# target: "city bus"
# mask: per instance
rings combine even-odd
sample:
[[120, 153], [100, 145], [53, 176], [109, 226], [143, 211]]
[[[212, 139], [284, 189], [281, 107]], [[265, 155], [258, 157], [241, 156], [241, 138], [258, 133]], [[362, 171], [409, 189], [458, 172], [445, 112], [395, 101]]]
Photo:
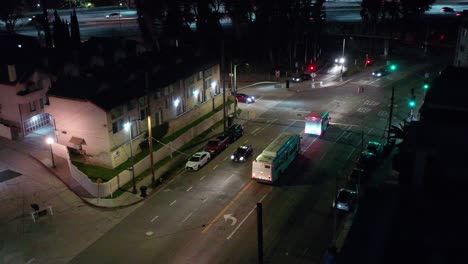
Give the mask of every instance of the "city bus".
[[320, 115], [316, 113], [312, 113], [308, 116], [305, 119], [305, 127], [304, 134], [318, 135], [319, 136], [329, 127], [329, 123], [330, 119], [329, 112], [325, 112], [321, 115]]
[[252, 168], [252, 179], [256, 181], [270, 184], [275, 182], [293, 161], [300, 151], [300, 135], [295, 133], [283, 132], [267, 146], [259, 156], [253, 161]]

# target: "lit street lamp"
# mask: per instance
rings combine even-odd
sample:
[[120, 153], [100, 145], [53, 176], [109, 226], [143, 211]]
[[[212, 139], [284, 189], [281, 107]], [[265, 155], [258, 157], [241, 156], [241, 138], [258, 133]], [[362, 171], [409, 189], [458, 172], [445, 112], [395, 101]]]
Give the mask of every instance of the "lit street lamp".
[[131, 122], [128, 122], [124, 124], [124, 129], [128, 131], [129, 131], [130, 147], [131, 162], [132, 166], [131, 170], [132, 174], [132, 181], [133, 189], [132, 191], [135, 195], [137, 192], [135, 180], [134, 167], [134, 165], [133, 149], [132, 144], [132, 135]]
[[52, 168], [55, 168], [56, 167], [54, 157], [52, 146], [53, 142], [54, 144], [54, 139], [50, 137], [49, 136], [46, 140], [46, 143], [49, 145], [51, 154], [52, 164]]
[[233, 94], [237, 93], [237, 74], [236, 70], [238, 66], [243, 65], [249, 66], [249, 64], [247, 63], [241, 63], [239, 64], [235, 64], [233, 70], [233, 75], [234, 81], [232, 89], [233, 89], [232, 92]]

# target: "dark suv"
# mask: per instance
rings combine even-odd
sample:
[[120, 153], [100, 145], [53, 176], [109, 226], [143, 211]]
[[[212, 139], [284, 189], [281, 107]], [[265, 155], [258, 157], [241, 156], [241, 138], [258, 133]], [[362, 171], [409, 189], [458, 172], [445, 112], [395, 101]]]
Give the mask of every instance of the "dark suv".
[[230, 143], [234, 142], [235, 141], [243, 135], [243, 126], [240, 124], [233, 124], [232, 126], [228, 128], [227, 133], [226, 131], [227, 136], [229, 136]]

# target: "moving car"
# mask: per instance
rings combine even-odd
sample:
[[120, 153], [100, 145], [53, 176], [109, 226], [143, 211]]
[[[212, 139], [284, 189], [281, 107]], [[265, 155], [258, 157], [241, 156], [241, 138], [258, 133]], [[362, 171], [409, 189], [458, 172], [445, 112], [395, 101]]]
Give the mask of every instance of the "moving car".
[[242, 145], [238, 147], [236, 151], [231, 155], [231, 160], [235, 162], [245, 162], [248, 158], [252, 156], [253, 151], [253, 147], [250, 145], [249, 145], [245, 144], [247, 145]]
[[243, 135], [243, 126], [240, 124], [234, 124], [230, 127], [229, 127], [226, 133], [229, 138], [230, 143], [232, 143], [234, 142]]
[[294, 75], [291, 80], [294, 82], [300, 82], [308, 80], [311, 80], [311, 78], [310, 74], [306, 74], [304, 73], [302, 74]]
[[196, 171], [198, 170], [205, 165], [206, 165], [211, 158], [210, 152], [202, 151], [201, 152], [197, 152], [192, 155], [188, 160], [185, 167], [187, 171]]
[[111, 13], [107, 15], [106, 14], [106, 18], [118, 18], [122, 17], [122, 14], [120, 13]]
[[255, 97], [253, 96], [241, 93], [236, 93], [236, 95], [235, 96], [239, 103], [245, 103], [249, 104], [250, 103], [254, 103], [255, 101]]
[[454, 12], [455, 10], [453, 8], [449, 7], [445, 7], [441, 8], [441, 11], [444, 12]]
[[372, 72], [372, 75], [376, 77], [382, 77], [389, 74], [390, 73], [387, 69], [387, 68], [384, 67], [384, 68], [377, 69], [376, 71]]
[[346, 189], [341, 188], [338, 192], [337, 197], [333, 203], [333, 208], [346, 212], [350, 212], [354, 210], [355, 204], [357, 197], [358, 193], [352, 190]]

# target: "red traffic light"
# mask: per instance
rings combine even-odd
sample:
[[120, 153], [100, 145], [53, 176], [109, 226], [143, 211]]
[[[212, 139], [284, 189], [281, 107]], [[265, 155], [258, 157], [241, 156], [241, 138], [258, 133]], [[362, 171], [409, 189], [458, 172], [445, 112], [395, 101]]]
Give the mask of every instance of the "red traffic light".
[[366, 64], [368, 65], [372, 64], [372, 60], [370, 59], [366, 59]]
[[315, 65], [311, 65], [310, 64], [309, 69], [311, 72], [315, 72], [316, 70], [316, 66]]

